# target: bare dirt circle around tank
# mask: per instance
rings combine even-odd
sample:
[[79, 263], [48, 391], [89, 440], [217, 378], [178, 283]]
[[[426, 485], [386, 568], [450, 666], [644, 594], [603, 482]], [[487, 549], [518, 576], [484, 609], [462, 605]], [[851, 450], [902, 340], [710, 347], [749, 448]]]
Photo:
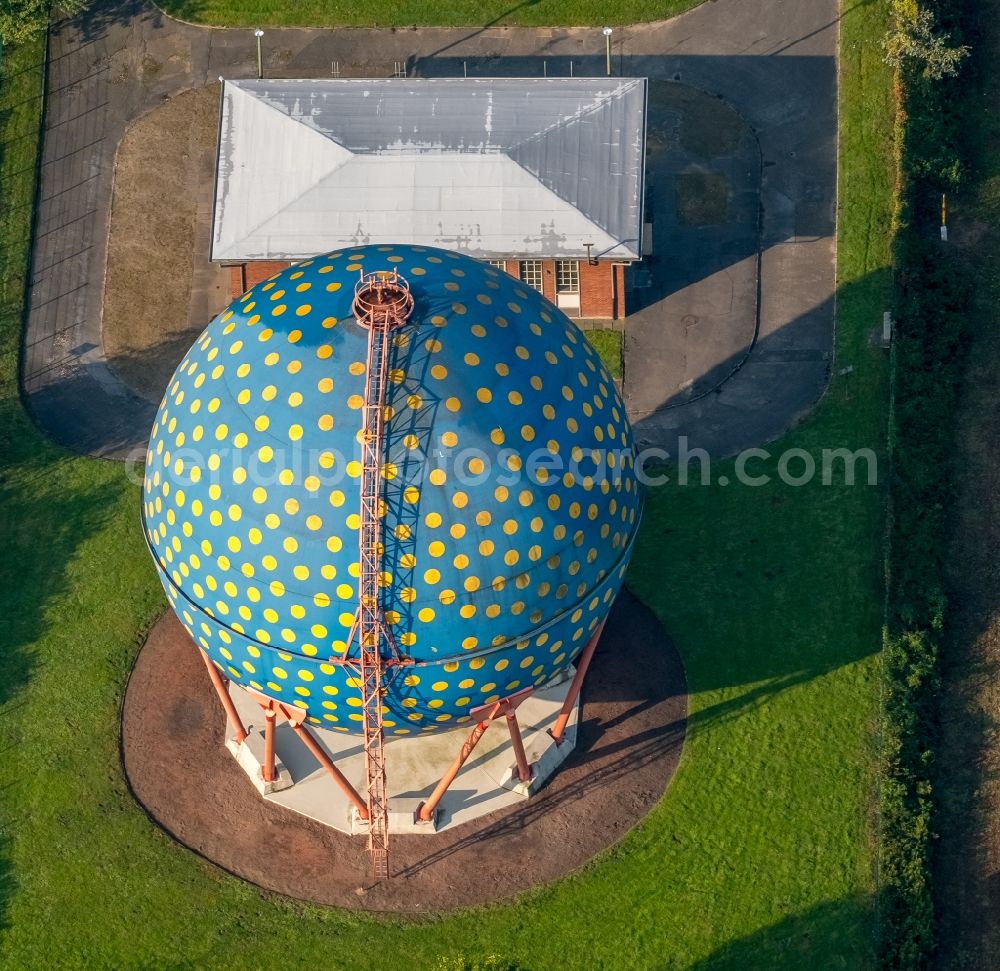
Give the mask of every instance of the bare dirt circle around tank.
[[122, 758], [129, 786], [150, 817], [172, 837], [211, 863], [264, 889], [306, 901], [368, 911], [414, 913], [450, 910], [501, 899], [570, 873], [622, 838], [659, 801], [679, 762], [686, 728], [687, 697], [684, 670], [671, 640], [651, 611], [624, 590], [612, 611], [586, 681], [576, 750], [538, 794], [521, 804], [433, 835], [397, 835], [391, 839], [392, 879], [372, 886], [365, 838], [347, 836], [261, 798], [221, 742], [224, 716], [194, 645], [171, 611], [154, 626], [139, 654], [126, 691], [122, 715]]

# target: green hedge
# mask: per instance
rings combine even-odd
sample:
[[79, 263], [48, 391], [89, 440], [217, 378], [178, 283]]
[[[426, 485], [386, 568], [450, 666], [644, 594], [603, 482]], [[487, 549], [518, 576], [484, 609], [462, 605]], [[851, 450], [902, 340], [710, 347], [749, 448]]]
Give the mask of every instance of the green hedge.
[[[896, 297], [893, 356], [894, 399], [892, 424], [892, 512], [889, 538], [885, 672], [884, 766], [880, 804], [881, 966], [909, 971], [929, 967], [936, 939], [930, 873], [934, 819], [932, 780], [939, 682], [938, 651], [946, 604], [942, 559], [946, 548], [946, 515], [951, 499], [951, 448], [957, 387], [962, 373], [968, 289], [960, 264], [940, 237], [940, 196], [960, 180], [962, 172], [960, 111], [963, 77], [930, 78], [918, 60], [899, 65], [901, 123], [899, 226], [895, 243]], [[961, 44], [962, 0], [896, 0], [902, 17], [919, 9], [931, 11], [939, 32], [953, 45]]]

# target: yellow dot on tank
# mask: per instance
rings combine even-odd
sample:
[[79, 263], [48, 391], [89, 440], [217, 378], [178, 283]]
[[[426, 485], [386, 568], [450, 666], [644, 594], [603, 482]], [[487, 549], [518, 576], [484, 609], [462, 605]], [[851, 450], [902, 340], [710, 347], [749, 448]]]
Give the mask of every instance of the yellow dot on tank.
[[267, 500], [267, 491], [263, 487], [259, 486], [253, 490], [252, 495], [254, 502], [261, 504]]
[[332, 429], [334, 425], [334, 419], [332, 415], [328, 414], [325, 414], [320, 416], [317, 422], [318, 427], [323, 431], [328, 431]]
[[288, 673], [283, 668], [277, 667], [272, 668], [272, 672], [275, 677], [283, 679], [287, 679]]
[[406, 400], [407, 406], [413, 410], [417, 410], [421, 408], [423, 404], [423, 398], [418, 394], [409, 394]]
[[481, 669], [485, 664], [485, 659], [481, 657], [470, 659], [469, 666], [471, 669], [476, 670]]
[[461, 408], [461, 400], [454, 396], [447, 398], [445, 404], [447, 409], [452, 412], [458, 412]]
[[336, 592], [339, 598], [347, 600], [354, 596], [354, 589], [351, 585], [344, 583], [338, 585]]
[[438, 380], [443, 380], [448, 374], [446, 367], [440, 364], [436, 364], [431, 369], [431, 376]]
[[349, 477], [354, 478], [358, 478], [360, 475], [362, 470], [361, 463], [355, 460], [353, 460], [347, 464], [346, 471]]
[[445, 471], [439, 468], [434, 468], [429, 475], [429, 481], [435, 485], [442, 485], [446, 482], [447, 478]]
[[449, 530], [451, 536], [456, 539], [461, 539], [466, 534], [466, 527], [461, 523], [454, 523]]
[[355, 615], [352, 613], [344, 612], [339, 615], [339, 622], [343, 627], [348, 629], [352, 627]]
[[414, 504], [418, 502], [420, 495], [419, 489], [415, 486], [406, 486], [403, 492], [403, 498], [407, 503]]
[[303, 480], [303, 485], [306, 490], [311, 493], [317, 493], [320, 487], [321, 482], [318, 476], [314, 475], [309, 475]]
[[454, 591], [449, 589], [444, 589], [439, 594], [439, 600], [442, 605], [449, 605], [454, 602], [456, 596]]
[[353, 530], [357, 530], [360, 525], [360, 518], [358, 514], [350, 514], [345, 521], [347, 528]]
[[301, 439], [303, 434], [302, 425], [294, 424], [289, 427], [288, 436], [293, 442]]
[[403, 645], [408, 647], [413, 646], [416, 642], [416, 635], [412, 632], [405, 632], [400, 636], [400, 641]]
[[435, 616], [435, 612], [432, 608], [424, 607], [418, 613], [418, 619], [423, 622], [427, 623], [433, 620]]
[[443, 542], [437, 541], [432, 541], [428, 547], [428, 551], [432, 557], [439, 557], [443, 555], [445, 551], [445, 546]]

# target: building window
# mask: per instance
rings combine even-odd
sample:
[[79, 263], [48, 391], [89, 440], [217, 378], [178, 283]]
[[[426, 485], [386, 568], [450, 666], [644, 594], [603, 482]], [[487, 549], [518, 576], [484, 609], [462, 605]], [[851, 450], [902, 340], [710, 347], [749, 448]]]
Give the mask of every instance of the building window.
[[501, 270], [504, 271], [506, 270], [506, 262], [503, 260], [489, 260], [488, 263], [492, 266]]
[[524, 283], [540, 292], [543, 290], [543, 272], [541, 260], [522, 260], [519, 267], [520, 271], [520, 278]]
[[564, 294], [574, 294], [579, 293], [579, 261], [559, 260], [556, 263], [556, 292]]

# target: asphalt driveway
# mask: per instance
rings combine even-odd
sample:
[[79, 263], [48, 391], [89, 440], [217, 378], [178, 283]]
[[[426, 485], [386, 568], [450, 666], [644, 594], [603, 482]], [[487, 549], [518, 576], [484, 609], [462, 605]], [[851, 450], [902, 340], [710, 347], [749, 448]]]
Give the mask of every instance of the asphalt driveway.
[[[836, 165], [836, 0], [795, 4], [772, 0], [715, 0], [671, 21], [615, 31], [615, 72], [684, 83], [733, 107], [760, 148], [759, 302], [747, 281], [758, 273], [742, 236], [727, 255], [709, 246], [700, 265], [696, 247], [683, 249], [689, 261], [683, 272], [656, 281], [661, 312], [639, 315], [627, 335], [625, 390], [640, 439], [674, 452], [679, 435], [719, 456], [774, 438], [807, 412], [823, 392], [832, 358]], [[198, 28], [171, 20], [143, 0], [97, 1], [83, 17], [59, 22], [51, 29], [42, 169], [21, 378], [32, 414], [54, 438], [79, 451], [120, 458], [144, 446], [155, 408], [124, 385], [105, 358], [100, 331], [115, 149], [129, 123], [171, 95], [225, 76], [248, 77], [256, 70], [252, 31]], [[400, 70], [423, 76], [524, 76], [604, 73], [603, 38], [598, 30], [490, 28], [461, 30], [270, 30], [266, 36], [265, 72], [273, 76], [390, 76]], [[731, 310], [704, 340], [689, 332], [683, 366], [670, 348], [679, 327], [687, 327], [707, 278], [719, 273], [739, 277]], [[730, 214], [753, 208], [740, 180], [737, 154], [704, 167], [730, 179]], [[635, 356], [659, 346], [662, 365], [642, 371]], [[718, 387], [733, 353], [750, 349], [741, 367]], [[695, 206], [692, 227], [712, 208], [710, 184], [702, 211]]]

